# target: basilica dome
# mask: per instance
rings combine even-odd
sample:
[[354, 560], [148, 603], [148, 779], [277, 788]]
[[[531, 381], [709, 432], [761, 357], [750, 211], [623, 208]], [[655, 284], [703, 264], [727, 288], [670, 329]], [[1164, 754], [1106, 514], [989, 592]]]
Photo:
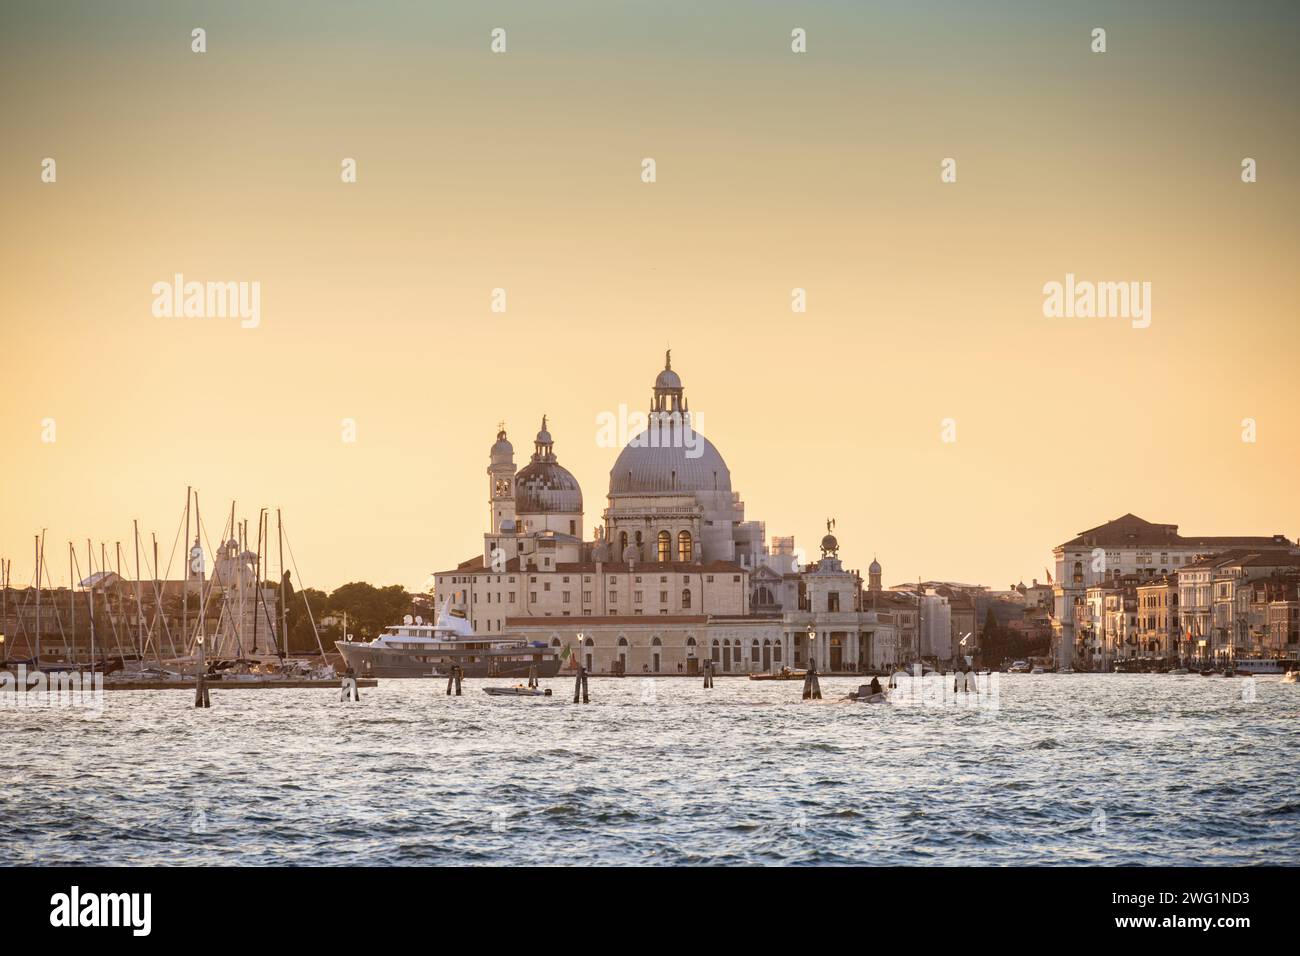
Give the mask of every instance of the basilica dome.
[[[623, 449], [610, 472], [609, 494], [679, 493], [731, 491], [730, 471], [714, 444], [697, 432], [691, 437], [692, 449], [675, 442], [666, 447], [650, 447], [648, 432], [643, 432]], [[698, 457], [688, 457], [688, 453], [700, 453]]]
[[620, 454], [610, 472], [609, 495], [624, 495], [731, 491], [730, 471], [715, 446], [698, 431], [684, 432], [683, 423], [691, 423], [691, 415], [679, 375], [671, 367], [671, 352], [665, 355], [665, 368], [658, 373], [654, 383], [649, 427], [631, 440]]
[[535, 451], [528, 465], [519, 471], [515, 478], [515, 500], [517, 514], [581, 513], [583, 509], [581, 490], [576, 478], [559, 463], [553, 451], [553, 442], [543, 417], [542, 427], [535, 439]]

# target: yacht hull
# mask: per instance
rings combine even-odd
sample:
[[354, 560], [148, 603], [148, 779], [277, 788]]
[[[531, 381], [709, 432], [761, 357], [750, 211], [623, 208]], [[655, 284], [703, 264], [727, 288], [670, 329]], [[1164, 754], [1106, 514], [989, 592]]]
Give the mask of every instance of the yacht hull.
[[339, 641], [335, 645], [347, 664], [361, 677], [389, 678], [445, 678], [453, 666], [459, 665], [466, 678], [493, 677], [527, 677], [535, 665], [538, 677], [555, 677], [560, 671], [560, 660], [553, 651], [541, 649], [514, 649], [500, 653], [462, 653], [454, 651], [422, 651], [417, 654], [404, 651]]

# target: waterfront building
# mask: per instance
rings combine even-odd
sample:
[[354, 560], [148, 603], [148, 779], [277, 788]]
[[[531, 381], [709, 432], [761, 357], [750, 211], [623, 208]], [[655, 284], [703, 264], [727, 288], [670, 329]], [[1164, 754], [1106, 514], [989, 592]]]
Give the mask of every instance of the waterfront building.
[[1250, 606], [1251, 656], [1284, 659], [1293, 661], [1300, 660], [1300, 574], [1286, 570], [1251, 582], [1252, 593]]
[[1179, 590], [1177, 576], [1163, 575], [1140, 583], [1136, 585], [1138, 624], [1137, 640], [1143, 656], [1164, 657], [1179, 657]]
[[1203, 652], [1200, 656], [1222, 659], [1258, 656], [1263, 652], [1263, 629], [1251, 632], [1250, 611], [1253, 594], [1252, 583], [1263, 578], [1300, 572], [1300, 554], [1275, 551], [1257, 551], [1246, 549], [1233, 549], [1197, 562], [1179, 575], [1180, 588], [1190, 603], [1191, 617], [1185, 622], [1192, 627], [1192, 639]]
[[1053, 636], [1059, 666], [1071, 667], [1076, 657], [1076, 609], [1086, 600], [1089, 587], [1128, 575], [1146, 579], [1161, 575], [1180, 574], [1181, 569], [1201, 556], [1234, 548], [1262, 551], [1300, 552], [1295, 543], [1283, 535], [1261, 536], [1196, 537], [1179, 535], [1177, 525], [1151, 523], [1131, 513], [1088, 530], [1054, 548], [1055, 566]]

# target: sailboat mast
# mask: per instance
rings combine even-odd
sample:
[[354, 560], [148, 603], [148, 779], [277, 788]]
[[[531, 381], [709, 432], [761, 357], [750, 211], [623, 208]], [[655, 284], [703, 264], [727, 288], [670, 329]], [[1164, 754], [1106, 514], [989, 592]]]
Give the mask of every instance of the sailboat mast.
[[73, 544], [69, 540], [69, 593], [69, 598], [71, 622], [72, 646], [72, 663], [77, 664], [77, 653], [76, 648], [77, 642], [75, 588], [75, 580], [73, 570]]
[[[201, 637], [204, 627], [204, 619], [206, 611], [206, 601], [204, 597], [205, 572], [201, 571], [199, 584], [200, 607], [197, 628]], [[202, 536], [201, 513], [198, 493], [194, 491], [195, 536], [196, 544], [200, 549], [200, 558], [202, 555], [201, 540]]]
[[36, 593], [36, 621], [35, 666], [38, 671], [40, 667], [41, 649], [41, 566], [42, 550], [41, 545], [43, 534], [43, 530], [41, 535], [37, 535], [35, 539], [35, 547], [36, 569], [35, 573]]
[[[117, 610], [117, 620], [125, 625], [122, 609], [122, 596], [121, 592], [122, 572], [122, 551], [120, 541], [115, 541], [115, 548], [116, 566], [115, 570], [118, 580], [115, 586]], [[119, 637], [119, 646], [122, 643]]]
[[86, 577], [83, 581], [82, 589], [87, 601], [87, 611], [89, 622], [92, 669], [93, 669], [96, 655], [96, 641], [94, 625], [93, 581], [89, 593], [85, 590], [84, 580], [89, 580], [93, 575], [91, 544], [89, 537], [87, 542], [87, 562]]
[[284, 590], [286, 573], [284, 563], [283, 534], [281, 512], [277, 507], [277, 526], [280, 576], [279, 593], [280, 615], [280, 632], [281, 636], [280, 647], [280, 655], [283, 661], [288, 655], [287, 607]]
[[133, 520], [133, 525], [135, 560], [135, 587], [136, 607], [137, 641], [141, 660], [144, 660], [144, 641], [142, 603], [140, 572], [140, 546], [137, 520]]
[[192, 561], [191, 545], [189, 544], [190, 522], [190, 514], [192, 487], [187, 485], [187, 498], [185, 510], [185, 536], [183, 540], [186, 550], [184, 559], [185, 565], [182, 584], [182, 636], [183, 642], [188, 642], [188, 587]]
[[259, 618], [258, 611], [258, 599], [261, 594], [261, 562], [263, 517], [266, 509], [260, 509], [258, 517], [259, 524], [258, 528], [257, 549], [254, 564], [253, 626], [253, 641], [252, 646], [253, 654], [256, 656]]

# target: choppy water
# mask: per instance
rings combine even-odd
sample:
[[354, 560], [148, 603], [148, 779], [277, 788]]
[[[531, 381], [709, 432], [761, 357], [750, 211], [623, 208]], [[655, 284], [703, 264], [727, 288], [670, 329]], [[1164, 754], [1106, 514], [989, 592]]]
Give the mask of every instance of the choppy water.
[[213, 691], [213, 709], [195, 712], [188, 692], [109, 692], [102, 720], [58, 710], [0, 710], [0, 858], [4, 863], [449, 864], [659, 863], [1128, 864], [1299, 863], [1300, 686], [1259, 677], [1254, 702], [1243, 701], [1240, 679], [1125, 675], [1002, 675], [997, 712], [835, 702], [858, 681], [824, 678], [825, 701], [802, 703], [799, 684], [720, 679], [710, 692], [693, 679], [593, 679], [591, 705], [571, 704], [572, 679], [542, 682], [557, 692], [549, 699], [490, 698], [469, 680], [462, 698], [447, 698], [436, 681], [387, 681], [347, 706], [331, 691]]

